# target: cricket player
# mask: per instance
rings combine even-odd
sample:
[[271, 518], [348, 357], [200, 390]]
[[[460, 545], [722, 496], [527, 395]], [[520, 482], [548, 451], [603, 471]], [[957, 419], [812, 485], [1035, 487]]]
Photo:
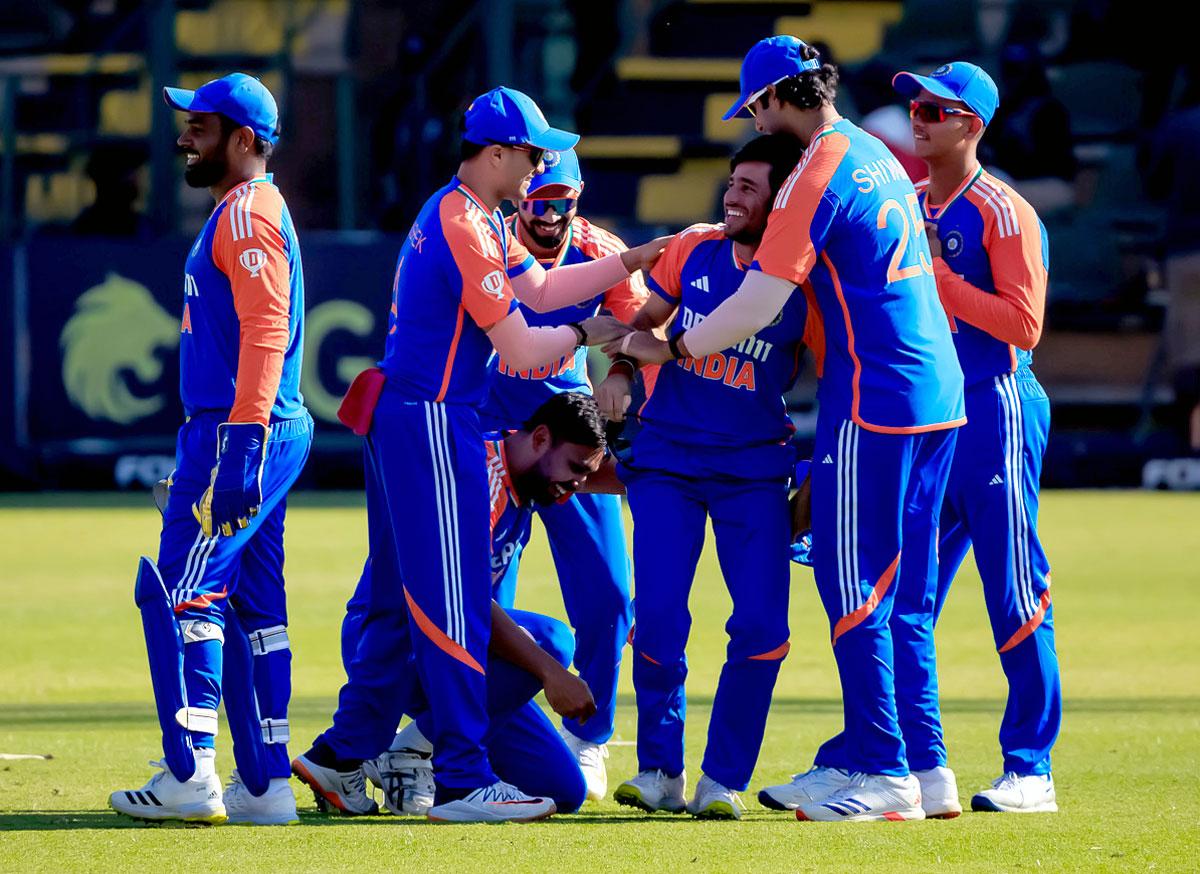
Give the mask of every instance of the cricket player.
[[[299, 391], [303, 337], [304, 293], [300, 249], [293, 222], [266, 166], [278, 136], [278, 111], [271, 93], [255, 78], [236, 72], [192, 90], [165, 88], [167, 105], [188, 115], [177, 145], [187, 154], [186, 183], [209, 190], [217, 204], [196, 240], [185, 265], [181, 344], [181, 394], [187, 418], [177, 437], [176, 466], [165, 508], [157, 562], [142, 557], [134, 594], [141, 613], [163, 742], [162, 770], [139, 790], [113, 792], [109, 803], [118, 812], [142, 819], [216, 823], [226, 821], [270, 824], [296, 822], [296, 805], [288, 781], [290, 660], [283, 572], [283, 534], [287, 492], [298, 476], [310, 451], [313, 424]], [[238, 768], [223, 795], [215, 769], [214, 739], [223, 680], [223, 645], [230, 661], [226, 705]]]
[[[959, 432], [941, 517], [937, 606], [939, 612], [958, 568], [972, 547], [982, 581], [994, 639], [1010, 689], [1000, 731], [1004, 773], [991, 786], [973, 796], [971, 806], [976, 811], [1049, 812], [1058, 810], [1049, 756], [1061, 724], [1061, 686], [1054, 636], [1049, 563], [1037, 533], [1039, 480], [1051, 414], [1046, 394], [1031, 370], [1032, 352], [1042, 333], [1049, 262], [1047, 234], [1034, 209], [1010, 186], [984, 171], [977, 158], [977, 147], [999, 103], [996, 85], [984, 70], [958, 60], [935, 69], [929, 77], [900, 72], [893, 83], [909, 100], [916, 153], [928, 163], [930, 177], [916, 186], [926, 225], [940, 297], [952, 324], [954, 342], [965, 377], [967, 422]], [[946, 765], [932, 656], [896, 652], [914, 661], [917, 669], [897, 673], [897, 695], [921, 704], [921, 709], [901, 710], [901, 724], [910, 758], [925, 757], [916, 768]]]
[[904, 170], [881, 142], [839, 116], [833, 104], [838, 74], [811, 47], [791, 36], [760, 40], [742, 62], [741, 93], [725, 117], [751, 113], [760, 131], [791, 134], [807, 147], [803, 158], [779, 192], [755, 260], [738, 290], [701, 321], [664, 343], [643, 332], [622, 341], [626, 352], [646, 362], [702, 357], [744, 341], [769, 325], [800, 287], [811, 313], [823, 326], [819, 349], [819, 410], [812, 466], [812, 559], [817, 587], [830, 620], [831, 638], [842, 684], [845, 728], [837, 750], [822, 748], [814, 770], [759, 793], [766, 806], [795, 808], [799, 819], [841, 821], [924, 819], [919, 778], [910, 772], [897, 706], [893, 651], [915, 637], [932, 645], [938, 520], [958, 427], [964, 423], [963, 381], [945, 313], [941, 308], [916, 193]]
[[[384, 568], [390, 556], [372, 554], [349, 605], [342, 631], [348, 682], [341, 691], [333, 723], [295, 763], [295, 773], [312, 789], [321, 807], [352, 815], [377, 812], [376, 803], [366, 795], [364, 776], [369, 776], [384, 789], [386, 808], [397, 814], [427, 814], [433, 802], [432, 731], [427, 693], [413, 687], [412, 646], [404, 631], [406, 619], [402, 592], [387, 589], [398, 584], [396, 574]], [[502, 780], [532, 795], [549, 798], [558, 812], [574, 812], [584, 801], [586, 787], [574, 754], [531, 697], [543, 687], [552, 709], [586, 724], [597, 710], [586, 683], [566, 670], [575, 646], [570, 630], [556, 619], [492, 605], [493, 632], [487, 681], [489, 725], [485, 738], [490, 762]], [[605, 452], [604, 424], [591, 397], [575, 391], [552, 394], [517, 431], [485, 439], [489, 480], [492, 578], [497, 590], [519, 542], [526, 538], [535, 507], [568, 500], [600, 466]], [[527, 648], [514, 650], [513, 622], [528, 631], [552, 660]], [[392, 737], [404, 713], [418, 718]]]
[[[798, 375], [807, 311], [802, 296], [789, 298], [771, 323], [743, 342], [701, 358], [681, 358], [660, 369], [652, 395], [638, 413], [642, 425], [620, 467], [634, 520], [635, 615], [633, 676], [638, 708], [638, 774], [616, 789], [615, 801], [649, 811], [688, 811], [699, 818], [738, 819], [743, 809], [738, 793], [747, 789], [760, 749], [775, 680], [789, 648], [788, 611], [790, 518], [787, 487], [795, 462], [791, 423], [782, 397]], [[762, 239], [775, 195], [804, 151], [796, 138], [775, 134], [751, 141], [734, 155], [724, 200], [724, 224], [693, 224], [673, 240], [647, 280], [653, 295], [637, 315], [634, 326], [644, 329], [668, 325], [673, 336], [697, 324], [737, 291]], [[726, 625], [729, 642], [712, 709], [701, 776], [690, 803], [685, 796], [684, 747], [686, 648], [690, 627], [688, 599], [710, 518], [733, 613]], [[619, 359], [598, 394], [603, 413], [622, 420], [632, 392], [628, 359]]]
[[379, 555], [395, 555], [390, 591], [403, 591], [417, 675], [429, 698], [437, 791], [430, 817], [447, 821], [533, 820], [554, 812], [552, 800], [529, 796], [500, 781], [490, 765], [483, 740], [488, 728], [486, 663], [491, 627], [491, 579], [487, 563], [489, 491], [486, 458], [478, 414], [485, 398], [489, 358], [493, 349], [518, 372], [561, 360], [581, 344], [609, 340], [629, 329], [591, 320], [553, 327], [529, 327], [518, 307], [517, 297], [538, 311], [551, 311], [591, 299], [656, 260], [666, 241], [658, 240], [596, 260], [546, 271], [510, 233], [498, 208], [502, 200], [522, 201], [546, 151], [571, 149], [579, 137], [550, 127], [534, 102], [522, 93], [501, 86], [475, 99], [465, 114], [459, 173], [425, 203], [399, 253], [384, 357], [374, 379], [365, 452], [367, 476], [382, 497], [368, 512], [374, 580], [384, 571]]
[[[620, 498], [611, 494], [581, 494], [571, 501], [538, 505], [536, 511], [545, 528], [563, 594], [567, 615], [575, 631], [575, 665], [596, 698], [598, 713], [585, 724], [565, 720], [562, 734], [574, 751], [588, 783], [588, 799], [597, 801], [607, 796], [606, 744], [613, 733], [619, 668], [630, 625], [629, 564]], [[593, 261], [627, 248], [620, 239], [577, 213], [584, 184], [574, 149], [544, 154], [545, 170], [532, 180], [528, 194], [508, 223], [512, 233], [546, 269]], [[559, 361], [531, 370], [517, 370], [497, 355], [487, 401], [480, 419], [488, 430], [506, 429], [525, 421], [540, 404], [555, 393], [572, 390], [591, 394], [586, 348], [579, 348]], [[556, 326], [605, 311], [628, 323], [647, 298], [646, 286], [638, 272], [593, 299], [543, 314], [521, 304], [524, 317], [531, 325]], [[497, 596], [503, 607], [514, 605], [520, 556], [529, 536], [529, 529], [510, 548], [515, 550]]]

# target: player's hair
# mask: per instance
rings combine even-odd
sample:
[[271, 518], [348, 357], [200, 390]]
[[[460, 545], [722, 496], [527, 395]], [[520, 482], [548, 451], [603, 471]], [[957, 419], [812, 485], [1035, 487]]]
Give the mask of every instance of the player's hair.
[[[274, 144], [256, 135], [254, 142], [254, 149], [256, 155], [268, 160], [272, 157], [274, 150]], [[222, 114], [218, 114], [221, 126], [223, 137], [226, 139], [243, 126], [232, 119]]]
[[731, 173], [740, 163], [751, 162], [762, 162], [770, 165], [769, 180], [772, 199], [801, 159], [804, 149], [799, 140], [789, 134], [770, 134], [757, 137], [741, 147], [730, 160]]
[[605, 422], [593, 397], [579, 392], [569, 391], [556, 394], [536, 409], [523, 427], [527, 431], [532, 431], [540, 425], [547, 426], [555, 445], [567, 442], [597, 449], [606, 449]]
[[[783, 80], [775, 85], [775, 95], [783, 103], [792, 105], [802, 110], [818, 109], [822, 104], [833, 104], [836, 97], [839, 76], [836, 66], [823, 62], [820, 67]], [[819, 59], [819, 54], [813, 46], [807, 44], [800, 50], [803, 60]], [[760, 100], [765, 107], [768, 97], [765, 95]]]
[[[468, 140], [462, 135], [459, 146], [460, 161], [465, 162], [475, 157], [487, 148], [488, 144], [479, 144]], [[466, 121], [465, 116], [459, 121], [459, 128], [460, 134], [465, 134], [466, 130]]]

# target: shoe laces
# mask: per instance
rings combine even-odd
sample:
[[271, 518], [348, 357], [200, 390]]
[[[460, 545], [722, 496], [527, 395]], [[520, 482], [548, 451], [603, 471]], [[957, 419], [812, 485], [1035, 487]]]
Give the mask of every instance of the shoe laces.
[[1019, 786], [1020, 777], [1015, 771], [1007, 771], [993, 782], [993, 788], [1013, 790]]
[[149, 789], [159, 783], [169, 771], [168, 765], [165, 759], [157, 760], [149, 760], [148, 764], [158, 770], [149, 780], [145, 788]]
[[367, 795], [365, 775], [361, 767], [351, 772], [341, 772], [340, 775], [342, 779], [343, 788], [348, 790], [352, 793], [359, 794], [363, 796]]
[[607, 745], [584, 742], [578, 746], [577, 751], [578, 760], [581, 766], [596, 768], [602, 767], [604, 759], [608, 758], [609, 754]]
[[503, 781], [499, 781], [480, 790], [480, 800], [486, 802], [502, 802], [523, 801], [533, 803], [539, 800], [524, 793], [514, 786]]

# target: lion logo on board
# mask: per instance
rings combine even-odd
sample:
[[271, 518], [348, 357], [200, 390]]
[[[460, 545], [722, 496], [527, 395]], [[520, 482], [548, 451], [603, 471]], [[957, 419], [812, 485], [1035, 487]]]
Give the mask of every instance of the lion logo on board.
[[159, 392], [146, 397], [146, 391], [162, 378], [163, 362], [156, 353], [160, 350], [172, 351], [179, 345], [179, 323], [155, 301], [149, 289], [137, 282], [110, 271], [104, 282], [89, 289], [76, 300], [74, 312], [62, 330], [59, 343], [63, 353], [62, 378], [68, 399], [91, 418], [125, 425], [154, 414], [163, 408], [164, 400]]

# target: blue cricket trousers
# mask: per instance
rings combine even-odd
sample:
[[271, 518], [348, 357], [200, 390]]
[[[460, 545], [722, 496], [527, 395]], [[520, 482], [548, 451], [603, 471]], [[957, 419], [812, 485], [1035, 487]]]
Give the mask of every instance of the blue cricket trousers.
[[634, 521], [634, 585], [633, 679], [637, 696], [639, 770], [660, 769], [672, 777], [684, 770], [685, 681], [687, 673], [686, 646], [691, 626], [688, 598], [703, 545], [708, 519], [712, 520], [718, 558], [734, 607], [726, 626], [729, 642], [712, 709], [702, 770], [706, 775], [737, 792], [747, 789], [760, 750], [773, 691], [780, 665], [788, 650], [789, 542], [790, 520], [785, 482], [688, 479], [658, 470], [622, 470]]

